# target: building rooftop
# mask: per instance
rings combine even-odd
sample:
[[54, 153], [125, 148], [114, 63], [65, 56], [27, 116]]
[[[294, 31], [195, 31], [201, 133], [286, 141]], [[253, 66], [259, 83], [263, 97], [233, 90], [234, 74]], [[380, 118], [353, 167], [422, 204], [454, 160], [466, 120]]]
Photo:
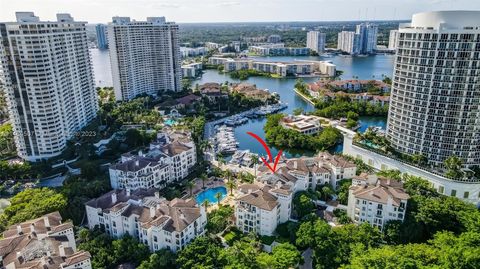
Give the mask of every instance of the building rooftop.
[[236, 200], [241, 201], [246, 203], [260, 208], [266, 210], [270, 211], [277, 207], [279, 203], [278, 202], [276, 197], [268, 192], [271, 189], [267, 187], [263, 187], [256, 190], [250, 189], [250, 191], [236, 198]]
[[[393, 205], [398, 206], [402, 200], [408, 200], [410, 197], [403, 188], [403, 182], [383, 177], [368, 177], [363, 174], [360, 178], [364, 177], [366, 182], [363, 184], [351, 186], [350, 188], [355, 196], [357, 198], [379, 203], [386, 204], [390, 199]], [[359, 178], [355, 178], [358, 180]]]
[[59, 212], [54, 212], [38, 218], [14, 225], [10, 226], [3, 234], [3, 238], [0, 242], [0, 255], [3, 261], [3, 266], [8, 267], [13, 265], [13, 268], [27, 268], [56, 269], [71, 265], [90, 259], [90, 254], [84, 251], [74, 252], [75, 246], [75, 242], [70, 242], [67, 235], [57, 235], [61, 232], [70, 229], [73, 237], [73, 223], [61, 223], [62, 219]]
[[101, 208], [104, 212], [117, 211], [122, 211], [121, 215], [125, 217], [129, 217], [133, 215], [137, 216], [141, 227], [147, 229], [151, 227], [160, 227], [165, 230], [171, 232], [175, 231], [180, 232], [184, 230], [189, 225], [201, 216], [201, 210], [193, 199], [184, 200], [178, 198], [168, 201], [155, 194], [155, 188], [149, 189], [137, 189], [129, 194], [126, 190], [115, 190], [101, 196], [86, 203], [86, 205], [95, 208]]

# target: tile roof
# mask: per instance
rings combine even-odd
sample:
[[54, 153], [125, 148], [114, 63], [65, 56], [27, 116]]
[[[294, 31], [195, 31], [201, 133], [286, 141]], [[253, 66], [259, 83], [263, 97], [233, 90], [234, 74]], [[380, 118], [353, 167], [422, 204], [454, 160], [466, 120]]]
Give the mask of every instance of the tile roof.
[[268, 192], [269, 188], [263, 188], [240, 196], [235, 199], [260, 208], [266, 210], [270, 211], [277, 207], [279, 203], [278, 202], [276, 197]]
[[379, 178], [375, 184], [371, 184], [355, 186], [349, 187], [353, 192], [356, 198], [358, 198], [379, 203], [385, 204], [391, 199], [393, 204], [396, 206], [400, 205], [401, 200], [408, 200], [410, 197], [403, 188], [403, 184], [399, 181], [393, 180], [394, 179]]
[[[0, 240], [0, 253], [5, 267], [13, 266], [13, 268], [28, 268], [51, 269], [57, 269], [67, 265], [75, 264], [75, 261], [82, 261], [90, 258], [90, 254], [84, 251], [75, 253], [72, 247], [66, 246], [76, 242], [69, 242], [69, 238], [66, 235], [54, 236], [50, 234], [74, 228], [71, 223], [61, 223], [61, 216], [57, 211], [38, 218], [14, 225], [4, 232], [4, 239]], [[22, 232], [18, 233], [17, 226]], [[63, 248], [64, 254], [59, 251]]]

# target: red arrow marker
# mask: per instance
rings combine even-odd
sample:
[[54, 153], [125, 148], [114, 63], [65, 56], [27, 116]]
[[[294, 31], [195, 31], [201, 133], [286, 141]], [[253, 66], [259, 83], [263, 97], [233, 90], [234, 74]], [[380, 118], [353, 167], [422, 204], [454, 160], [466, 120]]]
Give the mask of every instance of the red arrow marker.
[[[268, 162], [262, 156], [261, 159], [266, 166], [274, 173], [276, 172], [277, 165], [279, 161], [280, 157], [282, 153], [282, 149], [281, 151], [280, 149], [274, 161], [273, 160], [271, 152], [265, 141], [257, 135], [251, 132], [247, 132], [247, 134], [251, 136], [257, 140], [264, 148], [267, 153], [269, 158]], [[273, 167], [272, 167], [270, 163], [273, 163]]]

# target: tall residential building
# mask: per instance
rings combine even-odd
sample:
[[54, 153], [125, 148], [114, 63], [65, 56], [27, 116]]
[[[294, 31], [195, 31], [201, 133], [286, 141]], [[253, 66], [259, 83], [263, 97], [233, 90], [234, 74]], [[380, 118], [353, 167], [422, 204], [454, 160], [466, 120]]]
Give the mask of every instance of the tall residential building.
[[337, 45], [337, 49], [350, 54], [355, 55], [360, 53], [360, 40], [359, 35], [354, 32], [350, 31], [341, 31], [338, 35]]
[[65, 147], [68, 140], [95, 118], [98, 106], [91, 65], [86, 28], [86, 22], [77, 22], [68, 14], [57, 14], [57, 21], [41, 21], [31, 12], [16, 12], [17, 22], [0, 23], [0, 59], [7, 100], [11, 120], [13, 124], [13, 129], [18, 156], [27, 160], [34, 161], [59, 155]]
[[309, 31], [307, 34], [307, 47], [314, 51], [318, 53], [323, 53], [323, 52], [325, 48], [326, 39], [326, 35], [325, 33], [321, 33], [318, 31]]
[[142, 94], [146, 94], [156, 96], [159, 92], [168, 91], [181, 91], [181, 58], [178, 31], [178, 25], [171, 22], [166, 22], [164, 17], [148, 17], [146, 21], [131, 21], [129, 17], [113, 17], [111, 22], [108, 26], [108, 38], [109, 42], [112, 73], [115, 94], [116, 100], [128, 100]]
[[466, 168], [480, 165], [480, 90], [479, 85], [480, 69], [480, 11], [440, 11], [414, 14], [410, 24], [401, 24], [399, 29], [397, 53], [395, 60], [387, 129], [388, 138], [395, 149], [406, 154], [424, 154], [431, 164], [442, 166], [444, 160], [450, 156], [460, 156]]
[[269, 37], [268, 35], [267, 42], [270, 43], [280, 43], [282, 39], [280, 35], [270, 35]]
[[398, 34], [398, 30], [391, 30], [389, 36], [389, 40], [388, 49], [393, 50], [395, 50], [397, 47]]
[[358, 34], [360, 50], [359, 51], [360, 54], [373, 54], [376, 49], [377, 39], [378, 27], [376, 24], [368, 23], [362, 23], [356, 26], [356, 34]]
[[97, 24], [95, 27], [96, 31], [97, 43], [98, 48], [101, 49], [108, 49], [107, 29], [107, 26], [103, 24]]

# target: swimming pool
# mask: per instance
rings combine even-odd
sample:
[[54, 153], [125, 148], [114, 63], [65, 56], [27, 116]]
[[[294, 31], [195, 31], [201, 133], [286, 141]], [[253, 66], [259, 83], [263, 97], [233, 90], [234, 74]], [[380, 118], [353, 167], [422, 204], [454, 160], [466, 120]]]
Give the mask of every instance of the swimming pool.
[[172, 126], [176, 124], [176, 121], [172, 119], [166, 119], [168, 120], [164, 121], [165, 124], [169, 126]]
[[217, 199], [215, 195], [220, 192], [222, 194], [220, 200], [220, 201], [224, 199], [227, 195], [227, 191], [225, 187], [221, 186], [213, 188], [211, 188], [203, 191], [199, 193], [196, 197], [197, 204], [203, 204], [205, 200], [208, 200], [210, 204], [215, 203], [217, 203]]

